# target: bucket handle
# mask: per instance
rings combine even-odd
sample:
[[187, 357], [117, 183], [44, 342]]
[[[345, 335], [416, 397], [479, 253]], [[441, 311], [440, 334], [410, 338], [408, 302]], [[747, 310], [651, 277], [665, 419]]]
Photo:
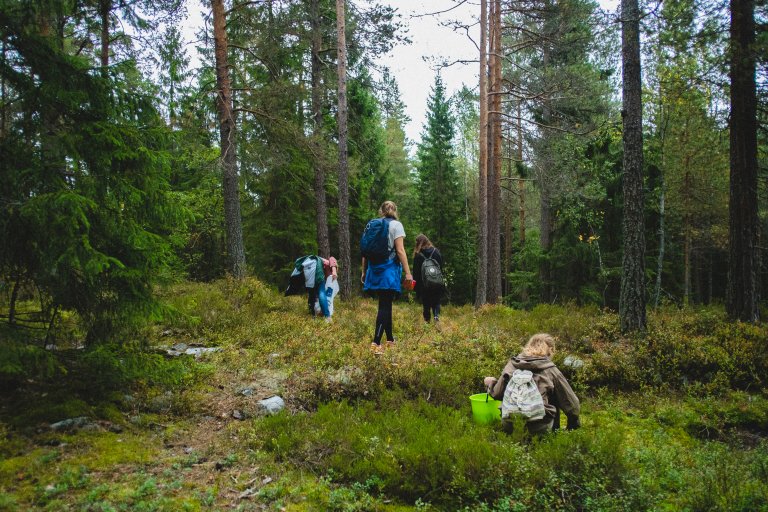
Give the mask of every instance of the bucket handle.
[[489, 386], [486, 391], [486, 403], [488, 403], [491, 390], [491, 387]]

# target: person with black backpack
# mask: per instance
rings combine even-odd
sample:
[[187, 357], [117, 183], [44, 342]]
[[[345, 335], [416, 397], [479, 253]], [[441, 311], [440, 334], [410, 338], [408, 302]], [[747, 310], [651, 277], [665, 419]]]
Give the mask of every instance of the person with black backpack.
[[443, 273], [443, 259], [440, 252], [423, 233], [416, 236], [416, 243], [414, 251], [414, 272], [417, 277], [415, 288], [416, 297], [421, 300], [423, 307], [423, 318], [428, 324], [433, 316], [436, 325], [438, 325], [440, 312], [440, 302], [445, 290], [445, 283]]
[[373, 340], [370, 349], [376, 354], [382, 354], [381, 338], [385, 335], [388, 347], [394, 345], [392, 318], [392, 304], [394, 299], [401, 291], [401, 277], [404, 268], [406, 281], [413, 281], [404, 247], [405, 230], [397, 215], [397, 206], [391, 201], [384, 201], [379, 210], [380, 217], [368, 222], [361, 238], [362, 270], [361, 280], [364, 290], [378, 295], [378, 309]]

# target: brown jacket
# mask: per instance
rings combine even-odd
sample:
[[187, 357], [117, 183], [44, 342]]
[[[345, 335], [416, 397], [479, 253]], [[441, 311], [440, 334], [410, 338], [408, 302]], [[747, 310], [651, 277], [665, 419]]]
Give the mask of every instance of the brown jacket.
[[[528, 422], [527, 426], [530, 431], [538, 433], [552, 429], [558, 409], [562, 410], [568, 418], [567, 429], [580, 428], [580, 403], [567, 380], [558, 368], [548, 357], [532, 356], [521, 355], [510, 359], [505, 366], [499, 379], [498, 378], [490, 391], [491, 396], [498, 400], [502, 400], [507, 385], [515, 369], [530, 370], [533, 374], [534, 380], [542, 396], [545, 408], [545, 415], [543, 419]], [[559, 417], [557, 422], [559, 426]]]

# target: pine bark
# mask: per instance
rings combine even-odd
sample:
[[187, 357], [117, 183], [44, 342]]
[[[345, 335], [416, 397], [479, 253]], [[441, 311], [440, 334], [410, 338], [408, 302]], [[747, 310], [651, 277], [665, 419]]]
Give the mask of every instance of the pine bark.
[[347, 145], [348, 141], [348, 116], [346, 74], [346, 64], [347, 58], [345, 30], [345, 0], [336, 0], [338, 61], [338, 104], [339, 176], [339, 234], [340, 256], [339, 278], [341, 295], [344, 299], [351, 297], [351, 258], [349, 212], [348, 167]]
[[478, 262], [475, 306], [479, 307], [487, 303], [488, 237], [488, 196], [487, 192], [488, 158], [487, 152], [488, 148], [488, 122], [487, 59], [487, 0], [480, 0], [481, 11], [480, 22], [480, 63], [479, 86], [479, 158], [478, 203]]
[[755, 37], [754, 0], [731, 0], [730, 51], [731, 112], [730, 125], [729, 267], [725, 309], [731, 319], [757, 323], [759, 319], [759, 290], [758, 286], [759, 248], [759, 228], [757, 210], [757, 124], [756, 117], [757, 107], [755, 74], [756, 70], [754, 49]]
[[[313, 134], [313, 142], [319, 155], [322, 149], [320, 144], [323, 121], [322, 104], [323, 99], [322, 88], [322, 63], [320, 57], [320, 53], [322, 49], [322, 26], [320, 14], [320, 0], [310, 0], [311, 55], [311, 91]], [[330, 257], [330, 245], [328, 223], [328, 212], [325, 188], [325, 175], [324, 162], [316, 156], [313, 161], [314, 171], [314, 184], [316, 215], [316, 232], [319, 255], [325, 258]]]
[[223, 194], [229, 268], [231, 275], [237, 279], [245, 277], [246, 269], [239, 196], [239, 182], [236, 157], [236, 128], [234, 116], [228, 59], [228, 42], [226, 30], [226, 21], [223, 0], [211, 0], [213, 16], [214, 43], [217, 89], [217, 110], [220, 127], [220, 159], [223, 181]]
[[[552, 197], [552, 188], [549, 168], [539, 170], [540, 210], [540, 244], [543, 256], [539, 265], [539, 277], [541, 285], [541, 301], [548, 304], [554, 300], [551, 275], [550, 252], [552, 246], [553, 234]], [[545, 127], [551, 125], [552, 120], [550, 98], [543, 97], [542, 120]], [[545, 40], [543, 51], [543, 68], [548, 69], [550, 58], [550, 51], [549, 42]], [[545, 131], [544, 136], [548, 136]]]
[[641, 73], [638, 0], [621, 0], [622, 31], [623, 121], [623, 182], [624, 204], [623, 230], [624, 238], [620, 300], [619, 308], [621, 328], [622, 332], [645, 331], [646, 325], [645, 254], [644, 223], [642, 114], [641, 83]]
[[492, 154], [492, 165], [489, 169], [488, 195], [489, 205], [488, 232], [489, 242], [487, 296], [488, 303], [498, 303], [501, 297], [501, 248], [500, 244], [501, 196], [502, 151], [501, 82], [501, 0], [492, 0], [492, 4], [490, 20], [490, 44], [491, 48], [489, 66], [491, 87], [490, 92], [491, 113], [489, 117]]
[[99, 13], [101, 18], [100, 45], [100, 62], [102, 69], [102, 73], [106, 74], [107, 69], [109, 65], [109, 51], [110, 47], [109, 26], [109, 20], [112, 7], [112, 0], [101, 0], [99, 6]]

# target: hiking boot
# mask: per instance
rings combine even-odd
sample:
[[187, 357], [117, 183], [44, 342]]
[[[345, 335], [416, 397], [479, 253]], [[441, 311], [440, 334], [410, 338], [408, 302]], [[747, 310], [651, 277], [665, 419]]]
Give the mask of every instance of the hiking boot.
[[370, 348], [371, 352], [375, 355], [382, 355], [384, 352], [384, 347], [383, 347], [379, 344], [374, 343], [372, 342], [370, 346]]
[[395, 346], [395, 340], [387, 340], [385, 344], [386, 348], [389, 349], [394, 348]]

